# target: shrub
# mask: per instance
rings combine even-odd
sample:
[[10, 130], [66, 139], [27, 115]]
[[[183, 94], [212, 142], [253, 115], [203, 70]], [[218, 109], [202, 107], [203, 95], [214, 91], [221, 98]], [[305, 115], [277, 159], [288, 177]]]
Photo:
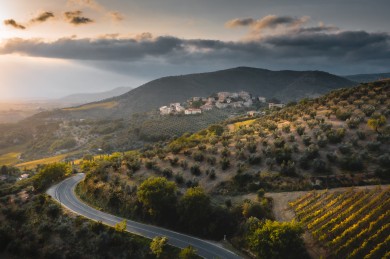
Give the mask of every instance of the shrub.
[[190, 172], [194, 175], [199, 176], [201, 174], [201, 170], [199, 164], [196, 163], [194, 164], [190, 167]]
[[350, 154], [352, 150], [352, 146], [349, 144], [341, 144], [343, 145], [339, 146], [339, 151], [343, 154]]
[[307, 135], [304, 135], [302, 138], [302, 140], [304, 144], [304, 145], [309, 146], [311, 143], [311, 137]]
[[314, 172], [323, 173], [327, 171], [327, 166], [326, 162], [320, 159], [316, 158], [317, 159], [314, 159], [312, 164], [312, 168]]
[[209, 156], [209, 158], [208, 156], [206, 160], [207, 162], [207, 163], [211, 165], [215, 165], [216, 163], [216, 158], [213, 156]]
[[174, 178], [175, 178], [175, 182], [178, 184], [183, 184], [184, 183], [184, 179], [182, 175], [183, 174], [176, 174]]
[[383, 167], [385, 167], [390, 168], [390, 156], [387, 152], [387, 154], [382, 154], [384, 155], [379, 156], [378, 160], [380, 165]]
[[340, 128], [336, 130], [334, 129], [330, 129], [332, 130], [327, 131], [326, 135], [330, 143], [336, 144], [341, 142], [345, 135], [345, 130], [344, 128]]
[[358, 171], [363, 169], [363, 164], [362, 159], [360, 156], [352, 155], [353, 156], [348, 156], [344, 157], [339, 160], [340, 166], [342, 169], [350, 171]]
[[346, 120], [350, 118], [352, 114], [353, 113], [349, 110], [339, 109], [336, 112], [336, 117], [337, 119], [345, 121]]
[[356, 133], [357, 137], [361, 140], [364, 140], [366, 137], [366, 133], [363, 131], [357, 131]]
[[261, 162], [261, 156], [259, 155], [250, 155], [248, 159], [248, 163], [252, 165], [260, 164]]
[[224, 170], [228, 169], [230, 166], [230, 160], [227, 158], [222, 158], [220, 162], [221, 166], [221, 169]]
[[327, 153], [326, 156], [329, 162], [336, 162], [337, 160], [337, 155], [333, 153]]
[[368, 142], [366, 147], [367, 147], [368, 150], [373, 152], [380, 151], [380, 149], [381, 143], [379, 142]]
[[286, 125], [282, 127], [282, 131], [286, 133], [290, 133], [290, 125]]
[[256, 143], [252, 142], [250, 142], [247, 144], [247, 148], [250, 153], [255, 153], [257, 148], [257, 147]]
[[305, 131], [305, 127], [303, 126], [298, 126], [296, 129], [297, 133], [301, 136], [303, 135]]
[[204, 156], [202, 151], [197, 151], [195, 152], [194, 152], [192, 156], [194, 160], [198, 162], [202, 162], [204, 160]]
[[295, 163], [293, 161], [289, 160], [288, 162], [284, 161], [281, 165], [281, 173], [284, 175], [291, 176], [295, 175]]
[[172, 169], [168, 168], [164, 168], [166, 169], [163, 169], [162, 173], [164, 177], [165, 176], [167, 178], [171, 178], [173, 174]]

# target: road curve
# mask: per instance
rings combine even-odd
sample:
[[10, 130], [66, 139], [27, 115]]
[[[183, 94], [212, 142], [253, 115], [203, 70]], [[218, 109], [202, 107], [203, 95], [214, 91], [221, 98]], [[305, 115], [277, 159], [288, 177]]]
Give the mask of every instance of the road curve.
[[[168, 238], [168, 243], [173, 246], [180, 248], [184, 248], [190, 245], [196, 249], [198, 255], [207, 258], [223, 258], [232, 259], [241, 258], [241, 257], [230, 251], [212, 242], [204, 240], [162, 228], [133, 221], [127, 219], [127, 231], [136, 234], [152, 239], [157, 236], [164, 236]], [[95, 221], [100, 221], [108, 225], [112, 226], [124, 220], [123, 218], [99, 211], [89, 206], [76, 197], [74, 190], [76, 186], [85, 176], [82, 172], [71, 177], [48, 189], [47, 193], [62, 205], [75, 213]]]

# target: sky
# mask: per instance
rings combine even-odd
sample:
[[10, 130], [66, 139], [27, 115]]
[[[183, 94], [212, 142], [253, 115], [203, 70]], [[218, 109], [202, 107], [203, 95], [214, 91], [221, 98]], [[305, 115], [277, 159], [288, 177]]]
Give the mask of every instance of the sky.
[[240, 66], [248, 66], [276, 70], [321, 70], [340, 75], [390, 72], [390, 1], [386, 0], [293, 0], [166, 0], [162, 1], [148, 0], [0, 0], [0, 100], [21, 99], [57, 98], [73, 93], [96, 92], [108, 90], [121, 86], [136, 87], [153, 79], [165, 76], [211, 71]]

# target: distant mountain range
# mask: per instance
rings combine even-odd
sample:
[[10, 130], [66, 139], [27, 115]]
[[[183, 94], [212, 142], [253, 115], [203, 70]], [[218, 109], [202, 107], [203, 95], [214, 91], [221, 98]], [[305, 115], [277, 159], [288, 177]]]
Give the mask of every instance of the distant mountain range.
[[349, 80], [361, 83], [363, 83], [375, 81], [383, 79], [389, 79], [390, 77], [390, 73], [379, 73], [377, 74], [360, 74], [344, 76], [344, 78], [348, 79]]
[[121, 95], [131, 90], [133, 88], [129, 87], [118, 87], [116, 88], [108, 91], [93, 93], [79, 93], [66, 96], [56, 100], [54, 100], [54, 102], [71, 104], [75, 104], [79, 105], [94, 102], [100, 101], [105, 99]]
[[125, 118], [135, 113], [150, 111], [164, 105], [174, 102], [185, 102], [189, 97], [200, 96], [205, 97], [217, 92], [224, 91], [246, 91], [258, 96], [262, 96], [268, 98], [277, 98], [284, 102], [301, 99], [305, 97], [317, 97], [335, 89], [354, 86], [356, 83], [345, 78], [321, 71], [292, 71], [288, 70], [280, 71], [273, 71], [264, 69], [245, 67], [238, 67], [214, 72], [164, 77], [147, 83], [129, 91], [127, 93], [95, 103], [90, 103], [82, 106], [65, 109], [56, 112], [56, 116], [72, 118], [94, 118], [98, 119], [107, 118]]

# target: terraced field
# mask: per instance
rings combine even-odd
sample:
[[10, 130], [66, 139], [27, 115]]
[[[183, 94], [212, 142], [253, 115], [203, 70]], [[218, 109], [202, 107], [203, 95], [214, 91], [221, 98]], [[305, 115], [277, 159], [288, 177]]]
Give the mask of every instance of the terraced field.
[[299, 221], [306, 226], [316, 240], [327, 249], [330, 258], [390, 258], [390, 188], [378, 188], [371, 190], [361, 190], [351, 189], [347, 191], [337, 192], [310, 192], [290, 203]]

